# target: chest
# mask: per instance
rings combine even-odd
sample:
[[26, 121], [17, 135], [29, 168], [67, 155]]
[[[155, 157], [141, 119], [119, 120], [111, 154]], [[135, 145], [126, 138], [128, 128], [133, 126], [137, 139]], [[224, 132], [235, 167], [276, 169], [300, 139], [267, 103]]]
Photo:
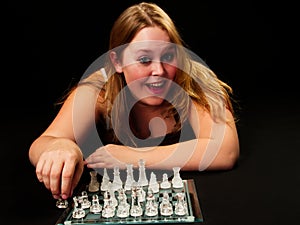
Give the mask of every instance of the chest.
[[165, 118], [159, 115], [151, 116], [148, 117], [144, 115], [142, 115], [131, 119], [131, 123], [130, 124], [132, 131], [136, 137], [143, 139], [151, 137], [152, 138], [164, 136], [169, 133], [173, 133], [176, 123], [174, 117], [169, 117]]

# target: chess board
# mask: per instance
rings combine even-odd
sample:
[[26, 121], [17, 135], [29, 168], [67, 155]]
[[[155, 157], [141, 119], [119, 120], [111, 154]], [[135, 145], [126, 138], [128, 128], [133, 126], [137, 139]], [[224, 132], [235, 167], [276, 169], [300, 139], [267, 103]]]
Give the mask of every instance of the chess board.
[[[129, 215], [129, 216], [125, 218], [121, 218], [115, 215], [110, 218], [105, 218], [101, 216], [101, 213], [95, 214], [89, 211], [89, 209], [85, 209], [85, 216], [79, 219], [73, 218], [74, 203], [69, 205], [63, 212], [59, 219], [57, 221], [55, 225], [82, 224], [96, 225], [97, 224], [141, 224], [164, 223], [190, 223], [203, 222], [203, 218], [194, 182], [195, 181], [191, 179], [183, 180], [183, 188], [178, 188], [160, 189], [158, 193], [154, 193], [158, 204], [161, 202], [162, 198], [163, 192], [167, 191], [168, 193], [170, 202], [175, 206], [176, 200], [176, 193], [180, 192], [185, 194], [185, 198], [187, 205], [187, 214], [180, 216], [174, 213], [169, 216], [164, 216], [159, 213], [155, 216], [148, 216], [144, 215], [135, 217]], [[103, 206], [103, 191], [93, 192], [88, 192], [88, 185], [83, 185], [80, 191], [87, 191], [90, 200], [92, 199], [92, 195], [97, 194], [99, 197], [99, 203]], [[127, 192], [128, 198], [128, 203], [131, 204], [131, 194]], [[147, 193], [147, 186], [143, 188]], [[142, 204], [143, 208], [145, 206]]]

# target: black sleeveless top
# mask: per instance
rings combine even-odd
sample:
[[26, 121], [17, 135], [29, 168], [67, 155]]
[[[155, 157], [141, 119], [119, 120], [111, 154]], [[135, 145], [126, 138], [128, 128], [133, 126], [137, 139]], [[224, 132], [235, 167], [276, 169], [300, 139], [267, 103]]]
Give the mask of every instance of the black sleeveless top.
[[[160, 146], [169, 145], [194, 139], [195, 139], [195, 135], [193, 130], [191, 126], [187, 120], [183, 125], [179, 131], [166, 134], [165, 136], [161, 137], [142, 139], [138, 139], [136, 146], [131, 146], [134, 147], [141, 147]], [[123, 143], [117, 139], [116, 138], [113, 129], [105, 129], [105, 126], [106, 128], [105, 122], [100, 120], [97, 124], [97, 131], [103, 145], [112, 144], [124, 145], [124, 143]]]

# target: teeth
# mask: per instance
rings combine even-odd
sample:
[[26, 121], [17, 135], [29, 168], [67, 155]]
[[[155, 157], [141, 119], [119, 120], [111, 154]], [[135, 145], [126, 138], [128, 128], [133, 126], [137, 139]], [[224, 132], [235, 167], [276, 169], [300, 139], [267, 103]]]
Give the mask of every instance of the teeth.
[[163, 82], [158, 82], [160, 83], [154, 83], [148, 84], [148, 86], [158, 88], [158, 87], [162, 87], [163, 86]]

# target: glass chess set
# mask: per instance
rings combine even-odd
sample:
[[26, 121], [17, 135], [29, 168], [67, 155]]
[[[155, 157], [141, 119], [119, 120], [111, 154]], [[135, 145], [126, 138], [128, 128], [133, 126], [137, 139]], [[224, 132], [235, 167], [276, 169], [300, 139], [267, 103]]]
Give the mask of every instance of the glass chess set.
[[108, 176], [108, 169], [104, 168], [101, 182], [98, 182], [97, 171], [90, 171], [90, 183], [81, 187], [78, 194], [73, 196], [72, 202], [60, 199], [56, 203], [56, 207], [64, 209], [63, 213], [57, 221], [55, 225], [81, 224], [125, 224], [178, 223], [190, 223], [203, 222], [203, 218], [195, 186], [193, 179], [183, 180], [180, 176], [180, 167], [174, 167], [172, 179], [169, 179], [167, 173], [162, 173], [162, 179], [158, 181], [155, 173], [151, 171], [149, 181], [146, 175], [145, 161], [139, 160], [139, 176], [136, 182], [133, 174], [133, 165], [128, 163], [126, 173], [126, 181], [123, 182], [120, 175], [120, 171], [118, 167], [113, 167], [113, 180]]

